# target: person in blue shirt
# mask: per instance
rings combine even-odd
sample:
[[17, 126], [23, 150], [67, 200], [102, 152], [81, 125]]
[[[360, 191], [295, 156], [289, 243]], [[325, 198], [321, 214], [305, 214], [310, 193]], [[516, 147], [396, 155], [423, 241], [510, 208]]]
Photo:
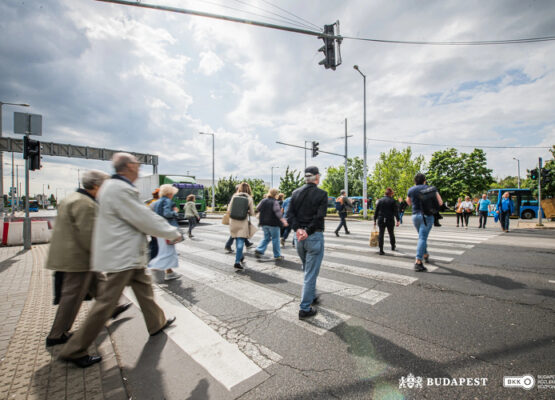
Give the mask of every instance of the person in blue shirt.
[[484, 193], [479, 201], [477, 206], [479, 214], [479, 228], [486, 228], [486, 224], [488, 216], [489, 206], [491, 202], [487, 197], [487, 193]]
[[[281, 246], [285, 246], [286, 241], [291, 231], [291, 227], [290, 226], [286, 226], [285, 228], [284, 226], [281, 236]], [[291, 198], [292, 197], [288, 197], [283, 201], [282, 205], [282, 209], [283, 217], [287, 219], [287, 212]], [[295, 245], [293, 241], [293, 246]]]
[[497, 211], [499, 214], [499, 219], [501, 227], [504, 232], [509, 232], [509, 227], [510, 217], [514, 212], [514, 206], [513, 202], [510, 198], [510, 195], [508, 191], [506, 191], [499, 200], [497, 206]]

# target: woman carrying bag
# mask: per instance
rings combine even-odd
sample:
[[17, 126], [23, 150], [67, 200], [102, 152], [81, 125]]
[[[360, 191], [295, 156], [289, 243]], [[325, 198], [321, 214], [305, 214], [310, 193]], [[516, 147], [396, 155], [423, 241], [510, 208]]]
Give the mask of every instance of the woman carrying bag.
[[[157, 238], [158, 250], [158, 255], [149, 262], [148, 268], [156, 270], [161, 270], [165, 271], [165, 280], [172, 280], [180, 277], [173, 269], [178, 267], [178, 256], [175, 247], [175, 242], [169, 242], [162, 238]], [[179, 189], [169, 184], [165, 184], [160, 187], [160, 199], [154, 203], [153, 210], [159, 215], [165, 218], [172, 226], [179, 227], [177, 217], [176, 207], [172, 199]]]
[[242, 271], [244, 259], [243, 252], [245, 241], [256, 233], [257, 229], [250, 221], [250, 216], [254, 216], [254, 204], [252, 196], [252, 191], [248, 183], [244, 182], [238, 186], [237, 192], [232, 197], [228, 207], [230, 236], [236, 240], [236, 254], [234, 268]]

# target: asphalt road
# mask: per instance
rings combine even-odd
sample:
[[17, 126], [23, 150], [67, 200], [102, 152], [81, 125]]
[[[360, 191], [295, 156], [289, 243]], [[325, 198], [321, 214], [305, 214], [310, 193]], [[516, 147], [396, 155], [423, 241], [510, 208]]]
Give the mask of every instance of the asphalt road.
[[[371, 225], [363, 222], [350, 222], [351, 235], [333, 235], [335, 222], [327, 222], [325, 257], [318, 284], [322, 302], [318, 307], [320, 316], [312, 321], [298, 321], [297, 316], [303, 273], [290, 242], [283, 251], [285, 262], [273, 263], [270, 245], [266, 253], [267, 261], [259, 262], [253, 256], [253, 248], [247, 252], [247, 263], [244, 272], [233, 271], [233, 256], [224, 253], [223, 245], [228, 235], [227, 227], [209, 219], [194, 230], [195, 237], [178, 245], [181, 279], [165, 282], [161, 272], [154, 271], [158, 301], [167, 314], [177, 314], [177, 325], [160, 336], [148, 338], [138, 307], [133, 307], [127, 317], [113, 322], [110, 328], [132, 399], [370, 399], [553, 399], [555, 393], [555, 230], [501, 232], [491, 220], [487, 229], [478, 229], [473, 219], [469, 229], [455, 228], [453, 219], [445, 218], [442, 228], [433, 228], [428, 246], [431, 254], [430, 272], [415, 273], [412, 268], [416, 236], [409, 219], [397, 230], [399, 252], [380, 257], [367, 243]], [[536, 382], [531, 390], [503, 387], [504, 377], [532, 375]], [[260, 231], [254, 241], [261, 239]]]

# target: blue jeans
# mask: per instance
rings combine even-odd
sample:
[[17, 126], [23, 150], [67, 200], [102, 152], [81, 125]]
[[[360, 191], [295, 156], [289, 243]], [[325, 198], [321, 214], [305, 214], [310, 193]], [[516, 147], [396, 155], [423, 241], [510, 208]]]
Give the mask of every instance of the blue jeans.
[[243, 251], [245, 243], [246, 238], [236, 238], [236, 253], [235, 264], [240, 263], [243, 256]]
[[269, 226], [265, 225], [267, 226], [262, 226], [264, 237], [258, 245], [256, 251], [262, 254], [264, 254], [269, 243], [271, 240], [272, 244], [274, 258], [280, 257], [280, 226]]
[[501, 211], [499, 220], [501, 224], [502, 229], [507, 231], [509, 230], [510, 216], [510, 211]]
[[323, 232], [315, 232], [302, 241], [297, 241], [296, 249], [298, 254], [302, 261], [304, 274], [304, 278], [300, 308], [302, 310], [309, 311], [312, 303], [316, 295], [316, 282], [324, 254], [324, 237]]
[[400, 224], [404, 223], [403, 222], [403, 219], [404, 211], [399, 213], [400, 220]]
[[432, 228], [434, 223], [434, 219], [433, 215], [424, 215], [420, 213], [412, 214], [412, 220], [418, 234], [419, 235], [417, 244], [416, 255], [416, 259], [422, 260], [424, 254], [427, 254], [427, 239], [430, 232]]

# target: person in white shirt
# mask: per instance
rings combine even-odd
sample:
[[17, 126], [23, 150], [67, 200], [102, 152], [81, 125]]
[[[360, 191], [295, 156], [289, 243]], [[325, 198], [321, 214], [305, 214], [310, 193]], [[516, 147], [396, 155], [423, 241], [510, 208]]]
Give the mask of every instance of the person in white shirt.
[[474, 209], [474, 206], [469, 196], [465, 196], [465, 201], [461, 202], [461, 207], [463, 211], [463, 224], [467, 229], [468, 227], [469, 218], [472, 213]]

